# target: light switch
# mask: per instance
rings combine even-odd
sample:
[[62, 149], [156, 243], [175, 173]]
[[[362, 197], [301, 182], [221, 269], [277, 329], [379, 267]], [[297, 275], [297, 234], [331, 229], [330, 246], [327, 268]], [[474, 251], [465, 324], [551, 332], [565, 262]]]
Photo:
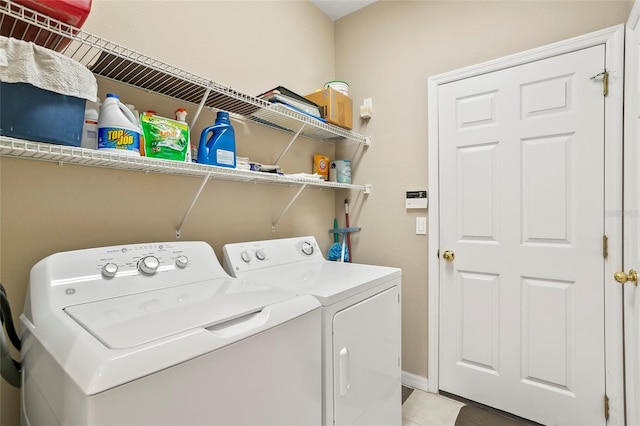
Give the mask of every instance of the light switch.
[[416, 235], [425, 235], [427, 234], [426, 227], [427, 226], [426, 217], [416, 217]]

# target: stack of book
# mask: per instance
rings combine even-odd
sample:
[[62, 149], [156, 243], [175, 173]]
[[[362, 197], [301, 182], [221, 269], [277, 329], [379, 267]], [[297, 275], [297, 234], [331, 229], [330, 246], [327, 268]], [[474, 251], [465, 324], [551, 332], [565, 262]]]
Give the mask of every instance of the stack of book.
[[259, 95], [257, 97], [273, 103], [277, 103], [301, 113], [306, 114], [323, 121], [321, 111], [321, 107], [315, 103], [281, 86], [277, 87]]

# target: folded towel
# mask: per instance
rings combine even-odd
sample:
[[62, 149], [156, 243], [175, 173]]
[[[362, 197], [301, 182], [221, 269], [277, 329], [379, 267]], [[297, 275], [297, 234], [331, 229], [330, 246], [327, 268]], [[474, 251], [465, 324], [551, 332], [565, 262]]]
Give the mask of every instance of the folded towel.
[[324, 180], [324, 177], [318, 174], [298, 173], [294, 173], [296, 174], [286, 174], [286, 176], [291, 177], [305, 179], [311, 179]]
[[8, 83], [27, 83], [42, 89], [61, 94], [89, 100], [93, 102], [97, 101], [97, 82], [95, 76], [83, 65], [78, 62], [59, 53], [34, 44], [35, 43], [0, 36], [0, 81]]

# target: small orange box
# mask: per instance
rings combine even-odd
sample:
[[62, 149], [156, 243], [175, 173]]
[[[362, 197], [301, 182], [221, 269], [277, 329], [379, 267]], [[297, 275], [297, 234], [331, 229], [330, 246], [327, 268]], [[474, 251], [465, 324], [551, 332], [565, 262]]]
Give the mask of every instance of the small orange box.
[[312, 172], [321, 176], [322, 176], [325, 181], [329, 179], [329, 157], [323, 155], [316, 154], [314, 157]]
[[305, 98], [320, 106], [322, 111], [322, 118], [326, 119], [329, 123], [342, 127], [349, 130], [353, 129], [353, 102], [351, 98], [336, 90], [328, 87], [327, 89], [321, 90], [305, 95]]

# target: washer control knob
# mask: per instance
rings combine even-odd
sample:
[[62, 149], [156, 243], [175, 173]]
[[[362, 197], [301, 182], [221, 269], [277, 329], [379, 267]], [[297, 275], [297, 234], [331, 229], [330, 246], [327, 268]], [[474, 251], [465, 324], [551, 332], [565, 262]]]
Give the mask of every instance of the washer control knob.
[[183, 255], [181, 255], [176, 258], [175, 263], [177, 267], [183, 269], [187, 267], [188, 265], [188, 260], [187, 256]]
[[266, 255], [264, 251], [260, 249], [258, 249], [255, 253], [257, 259], [261, 261], [265, 260], [266, 259]]
[[301, 248], [303, 254], [308, 255], [312, 255], [314, 251], [314, 247], [313, 246], [311, 243], [305, 241], [302, 245]]
[[159, 266], [159, 261], [156, 257], [152, 256], [146, 256], [139, 261], [138, 268], [143, 274], [148, 275], [153, 275], [156, 273]]
[[245, 263], [249, 263], [251, 261], [251, 257], [248, 251], [245, 250], [241, 252], [241, 258]]
[[113, 278], [116, 274], [118, 270], [118, 266], [116, 264], [112, 263], [106, 263], [102, 268], [102, 273], [103, 277], [108, 278]]

